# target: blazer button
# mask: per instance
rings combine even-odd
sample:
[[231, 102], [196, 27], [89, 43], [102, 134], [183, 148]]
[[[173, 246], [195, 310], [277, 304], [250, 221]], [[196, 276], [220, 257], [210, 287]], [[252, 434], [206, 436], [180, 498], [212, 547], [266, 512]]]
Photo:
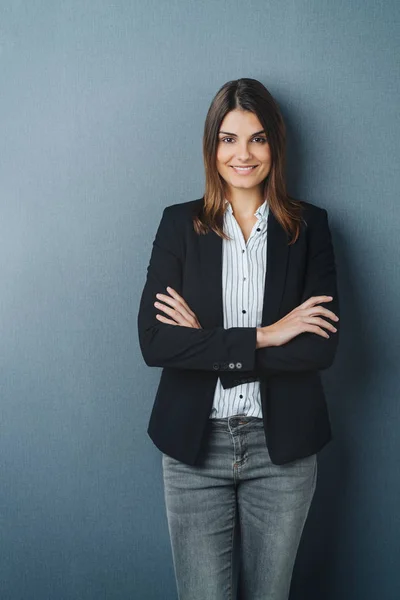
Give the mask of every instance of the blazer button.
[[234, 363], [229, 363], [229, 367], [230, 369], [234, 369], [235, 365]]
[[238, 362], [237, 364], [236, 362], [236, 366], [238, 369], [242, 368], [242, 363]]
[[225, 362], [221, 364], [221, 368], [224, 370], [226, 370], [228, 367], [228, 363]]
[[218, 370], [219, 368], [219, 363], [213, 363], [213, 368], [214, 370]]

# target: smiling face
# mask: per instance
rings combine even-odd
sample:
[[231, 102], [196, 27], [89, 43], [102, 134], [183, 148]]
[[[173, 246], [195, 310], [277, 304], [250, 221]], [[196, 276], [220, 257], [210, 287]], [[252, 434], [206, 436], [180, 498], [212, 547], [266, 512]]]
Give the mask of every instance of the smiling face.
[[270, 149], [265, 132], [258, 118], [253, 112], [236, 109], [227, 113], [220, 126], [218, 135], [217, 160], [217, 169], [229, 188], [253, 189], [255, 188], [262, 189], [262, 183], [270, 171], [272, 162]]

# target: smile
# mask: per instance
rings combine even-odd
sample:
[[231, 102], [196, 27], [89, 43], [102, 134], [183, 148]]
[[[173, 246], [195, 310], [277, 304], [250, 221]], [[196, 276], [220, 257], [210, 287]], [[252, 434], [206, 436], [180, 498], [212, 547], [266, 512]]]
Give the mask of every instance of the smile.
[[257, 168], [257, 165], [253, 166], [243, 167], [234, 166], [230, 167], [237, 173], [243, 175], [247, 174], [251, 172], [256, 168]]

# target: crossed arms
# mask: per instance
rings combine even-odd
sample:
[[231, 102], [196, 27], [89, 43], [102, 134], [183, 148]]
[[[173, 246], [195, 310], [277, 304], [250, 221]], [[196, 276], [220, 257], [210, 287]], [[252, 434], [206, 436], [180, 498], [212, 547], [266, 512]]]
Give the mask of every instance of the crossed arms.
[[[219, 327], [206, 329], [181, 326], [160, 322], [156, 316], [159, 311], [154, 305], [157, 293], [164, 293], [168, 285], [180, 294], [182, 287], [182, 242], [173, 217], [172, 207], [165, 207], [154, 241], [144, 288], [141, 297], [137, 321], [140, 347], [144, 360], [148, 366], [203, 370], [210, 371], [215, 363], [226, 362], [235, 364], [233, 371], [253, 371], [266, 374], [271, 372], [319, 370], [328, 368], [333, 362], [337, 347], [339, 330], [328, 339], [310, 332], [304, 332], [283, 345], [256, 348], [257, 327], [234, 327], [226, 329]], [[329, 295], [334, 298], [328, 307], [339, 317], [339, 305], [334, 254], [326, 209], [321, 209], [309, 226], [307, 266], [301, 303], [312, 296]]]

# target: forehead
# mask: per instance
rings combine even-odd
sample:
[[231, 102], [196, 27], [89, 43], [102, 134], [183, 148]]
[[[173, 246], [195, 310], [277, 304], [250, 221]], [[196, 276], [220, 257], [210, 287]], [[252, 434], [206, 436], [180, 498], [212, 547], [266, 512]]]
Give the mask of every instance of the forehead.
[[244, 133], [262, 130], [263, 127], [258, 118], [253, 112], [236, 109], [226, 114], [226, 115], [222, 121], [219, 129], [235, 133]]

